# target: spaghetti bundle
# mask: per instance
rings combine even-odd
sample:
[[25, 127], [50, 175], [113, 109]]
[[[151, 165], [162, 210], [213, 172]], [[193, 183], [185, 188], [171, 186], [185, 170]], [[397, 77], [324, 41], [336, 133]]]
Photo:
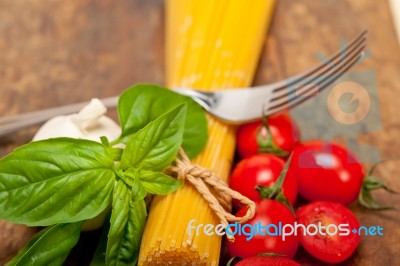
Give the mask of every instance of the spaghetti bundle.
[[[166, 73], [167, 85], [173, 87], [189, 87], [204, 90], [211, 90], [249, 86], [252, 80], [272, 13], [275, 0], [223, 0], [213, 1], [191, 0], [167, 0], [166, 5]], [[217, 265], [219, 260], [221, 241], [221, 237], [216, 234], [209, 236], [202, 234], [197, 235], [193, 232], [189, 234], [187, 227], [191, 219], [195, 221], [192, 225], [204, 224], [219, 224], [218, 219], [201, 195], [190, 184], [186, 183], [181, 189], [169, 195], [155, 197], [151, 206], [147, 223], [143, 236], [139, 258], [139, 265], [173, 264], [184, 265]], [[234, 152], [235, 142], [235, 127], [223, 123], [212, 117], [208, 117], [209, 138], [206, 148], [193, 162], [211, 170], [226, 181], [230, 170]]]

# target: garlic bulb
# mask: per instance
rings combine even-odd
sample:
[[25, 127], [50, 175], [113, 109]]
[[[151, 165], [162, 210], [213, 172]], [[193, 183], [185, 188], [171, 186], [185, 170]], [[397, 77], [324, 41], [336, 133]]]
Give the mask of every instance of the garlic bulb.
[[[92, 99], [90, 103], [82, 109], [79, 113], [66, 116], [58, 116], [53, 118], [48, 121], [38, 130], [33, 139], [34, 141], [58, 137], [66, 137], [86, 139], [94, 141], [100, 142], [100, 137], [105, 136], [111, 141], [119, 137], [121, 130], [120, 126], [111, 119], [105, 115], [107, 109], [99, 99]], [[101, 227], [110, 208], [107, 208], [97, 216], [85, 222], [82, 227], [82, 231], [90, 231], [95, 230]]]
[[107, 137], [110, 141], [115, 140], [121, 134], [121, 127], [111, 119], [105, 115], [107, 109], [99, 99], [92, 99], [90, 103], [86, 106], [78, 113], [66, 116], [58, 116], [51, 119], [44, 124], [37, 132], [33, 138], [33, 141], [58, 137], [66, 137], [86, 139], [100, 142], [100, 137], [103, 136]]

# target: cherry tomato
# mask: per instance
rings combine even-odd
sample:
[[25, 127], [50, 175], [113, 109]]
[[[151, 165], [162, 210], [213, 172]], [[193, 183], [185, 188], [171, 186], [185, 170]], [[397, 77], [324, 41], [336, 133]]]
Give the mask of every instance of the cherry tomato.
[[[277, 146], [283, 150], [289, 152], [299, 143], [300, 136], [298, 127], [288, 114], [282, 113], [274, 116], [268, 117], [267, 122], [268, 123], [272, 138], [276, 146]], [[237, 133], [237, 148], [241, 158], [244, 158], [258, 153], [259, 147], [257, 141], [257, 136], [262, 122], [260, 121], [250, 123], [240, 126]]]
[[[287, 257], [292, 258], [296, 252], [299, 242], [298, 237], [294, 235], [286, 236], [284, 241], [280, 235], [272, 235], [278, 232], [272, 227], [268, 227], [268, 229], [255, 230], [246, 227], [245, 232], [250, 233], [250, 230], [254, 233], [251, 239], [242, 233], [241, 235], [237, 234], [234, 235], [236, 241], [232, 242], [228, 241], [228, 248], [231, 256], [238, 256], [244, 258], [252, 257], [262, 253], [274, 253], [287, 256]], [[272, 224], [278, 226], [280, 222], [283, 225], [289, 224], [293, 225], [295, 221], [295, 217], [287, 207], [279, 202], [274, 200], [266, 199], [256, 202], [256, 211], [255, 216], [244, 224], [242, 224], [242, 229], [244, 225], [256, 227], [260, 225], [265, 226]], [[247, 212], [247, 207], [244, 207], [236, 213], [236, 216], [242, 216]], [[255, 232], [262, 232], [264, 235]]]
[[351, 203], [357, 199], [364, 177], [364, 169], [362, 164], [358, 161], [356, 157], [345, 148], [335, 143], [325, 143], [321, 141], [312, 141], [298, 145], [294, 150], [290, 168], [296, 176], [300, 195], [309, 200], [323, 200], [339, 202], [346, 205]]
[[234, 265], [238, 266], [267, 266], [265, 265], [272, 266], [301, 266], [300, 264], [288, 258], [280, 256], [258, 256], [254, 257], [248, 258], [238, 262], [238, 263]]
[[[304, 234], [304, 229], [300, 226], [298, 234], [301, 244], [308, 253], [324, 262], [333, 263], [338, 263], [343, 261], [350, 257], [357, 247], [360, 240], [360, 236], [352, 231], [353, 229], [357, 230], [360, 226], [358, 221], [352, 212], [344, 206], [338, 203], [332, 202], [316, 201], [300, 207], [296, 214], [298, 223], [303, 225], [306, 227], [310, 225], [318, 226], [318, 224], [325, 227], [318, 231], [316, 235]], [[308, 230], [312, 233], [316, 231], [315, 227]]]
[[[285, 162], [280, 158], [270, 154], [257, 154], [246, 158], [239, 162], [233, 171], [230, 178], [230, 188], [238, 192], [254, 201], [261, 199], [259, 193], [255, 188], [256, 185], [265, 186], [272, 186], [277, 180], [285, 164]], [[284, 181], [282, 189], [283, 193], [291, 204], [294, 204], [297, 196], [297, 181], [295, 176], [289, 168]], [[233, 203], [238, 206], [237, 200]]]

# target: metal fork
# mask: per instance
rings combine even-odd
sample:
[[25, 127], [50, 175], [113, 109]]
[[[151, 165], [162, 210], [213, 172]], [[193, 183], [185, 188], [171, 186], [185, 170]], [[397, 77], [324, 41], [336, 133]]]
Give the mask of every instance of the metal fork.
[[[264, 115], [269, 115], [280, 112], [298, 105], [316, 95], [339, 78], [363, 58], [367, 32], [367, 30], [365, 30], [329, 58], [324, 62], [300, 74], [285, 80], [265, 85], [253, 87], [250, 89], [231, 89], [212, 92], [206, 92], [185, 88], [174, 88], [176, 92], [186, 95], [191, 97], [208, 111], [212, 115], [230, 124], [240, 124], [258, 119]], [[33, 112], [0, 118], [0, 136], [35, 124], [41, 123], [55, 116], [69, 114], [79, 111], [87, 102], [69, 105]], [[118, 100], [118, 96], [107, 98], [101, 100], [107, 107], [116, 107]]]

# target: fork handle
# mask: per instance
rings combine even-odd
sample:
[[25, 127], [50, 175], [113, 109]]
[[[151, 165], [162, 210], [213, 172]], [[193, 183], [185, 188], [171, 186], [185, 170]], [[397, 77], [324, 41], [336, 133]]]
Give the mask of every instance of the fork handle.
[[[64, 115], [75, 113], [80, 110], [90, 102], [82, 102], [79, 103], [58, 107], [46, 109], [44, 110], [31, 112], [23, 114], [8, 116], [0, 119], [0, 136], [31, 126], [42, 123], [55, 116]], [[116, 97], [112, 97], [101, 99], [101, 100], [104, 105], [109, 108], [116, 107], [118, 102], [118, 96], [114, 96]]]

